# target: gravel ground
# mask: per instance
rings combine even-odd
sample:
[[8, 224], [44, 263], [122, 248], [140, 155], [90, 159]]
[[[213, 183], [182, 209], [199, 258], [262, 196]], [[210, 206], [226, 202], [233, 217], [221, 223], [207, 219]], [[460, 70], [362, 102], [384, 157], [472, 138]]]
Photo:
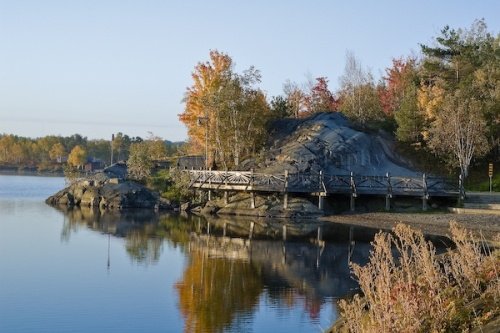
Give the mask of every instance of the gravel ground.
[[477, 236], [481, 236], [492, 245], [496, 246], [500, 246], [500, 215], [480, 214], [464, 214], [442, 213], [378, 213], [367, 213], [336, 215], [327, 216], [320, 218], [323, 221], [385, 229], [390, 229], [398, 223], [405, 223], [421, 230], [426, 234], [440, 235], [443, 236], [449, 235], [449, 221], [456, 221], [462, 226], [471, 231]]

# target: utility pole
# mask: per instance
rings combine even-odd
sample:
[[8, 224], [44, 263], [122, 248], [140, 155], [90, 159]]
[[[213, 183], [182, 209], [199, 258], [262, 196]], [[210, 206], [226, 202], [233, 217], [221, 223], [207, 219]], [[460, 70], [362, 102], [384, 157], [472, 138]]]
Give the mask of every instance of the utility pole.
[[112, 134], [112, 137], [110, 145], [111, 147], [111, 152], [110, 165], [114, 164], [113, 163], [113, 146], [114, 138], [114, 134]]

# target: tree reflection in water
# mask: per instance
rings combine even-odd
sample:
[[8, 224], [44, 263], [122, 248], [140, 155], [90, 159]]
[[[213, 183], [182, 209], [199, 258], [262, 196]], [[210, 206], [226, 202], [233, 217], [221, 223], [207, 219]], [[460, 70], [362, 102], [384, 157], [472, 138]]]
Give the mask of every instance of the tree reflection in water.
[[[178, 247], [189, 258], [182, 277], [175, 285], [179, 298], [179, 309], [184, 318], [186, 332], [248, 331], [253, 315], [262, 299], [273, 308], [278, 310], [303, 308], [313, 322], [319, 318], [319, 314], [325, 303], [335, 303], [336, 299], [350, 293], [357, 285], [349, 274], [348, 259], [361, 264], [365, 261], [369, 251], [369, 243], [361, 242], [352, 247], [353, 241], [327, 242], [324, 247], [302, 242], [284, 242], [280, 241], [231, 239], [226, 237], [199, 236], [207, 223], [196, 217], [158, 214], [149, 210], [143, 211], [106, 212], [84, 208], [80, 209], [64, 209], [65, 220], [61, 234], [63, 240], [68, 241], [72, 233], [82, 226], [106, 234], [125, 239], [125, 246], [128, 256], [140, 264], [155, 264], [160, 258], [165, 242], [174, 247]], [[236, 246], [228, 246], [228, 242], [235, 242]]]
[[159, 260], [165, 240], [175, 247], [179, 245], [183, 246], [187, 244], [189, 239], [189, 234], [194, 228], [194, 222], [192, 222], [190, 217], [183, 217], [178, 215], [160, 214], [151, 210], [141, 210], [139, 209], [119, 212], [95, 209], [86, 207], [76, 208], [57, 207], [64, 215], [64, 221], [61, 233], [61, 241], [69, 241], [72, 233], [83, 227], [117, 237], [125, 239], [125, 247], [128, 254], [132, 260], [142, 264], [154, 264]]
[[179, 294], [180, 309], [185, 319], [185, 332], [218, 332], [225, 328], [231, 327], [231, 331], [244, 331], [244, 327], [234, 327], [234, 325], [244, 325], [246, 321], [240, 319], [251, 317], [263, 288], [262, 280], [257, 269], [247, 263], [240, 261], [231, 261], [219, 258], [210, 258], [200, 251], [195, 251], [191, 253], [188, 266], [184, 272], [183, 277], [175, 286]]

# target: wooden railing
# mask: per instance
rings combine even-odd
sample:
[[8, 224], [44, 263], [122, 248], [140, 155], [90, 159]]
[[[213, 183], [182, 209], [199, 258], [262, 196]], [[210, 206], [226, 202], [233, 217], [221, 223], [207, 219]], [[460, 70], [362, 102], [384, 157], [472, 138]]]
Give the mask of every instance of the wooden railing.
[[428, 177], [424, 174], [420, 177], [392, 176], [388, 174], [381, 176], [368, 176], [352, 174], [336, 175], [317, 173], [293, 173], [275, 174], [255, 173], [251, 171], [223, 171], [201, 170], [185, 170], [189, 175], [191, 181], [190, 186], [194, 188], [206, 189], [272, 192], [316, 193], [331, 194], [335, 193], [360, 194], [377, 194], [419, 196], [455, 196], [461, 194], [459, 182], [454, 183], [448, 179], [436, 177]]

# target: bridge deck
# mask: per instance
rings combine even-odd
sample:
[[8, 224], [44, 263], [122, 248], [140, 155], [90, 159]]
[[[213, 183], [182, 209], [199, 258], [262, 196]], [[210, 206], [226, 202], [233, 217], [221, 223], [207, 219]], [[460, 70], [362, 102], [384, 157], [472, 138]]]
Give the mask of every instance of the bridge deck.
[[381, 176], [346, 175], [312, 174], [283, 174], [279, 175], [273, 174], [254, 173], [249, 171], [222, 171], [200, 170], [187, 170], [191, 181], [190, 186], [199, 189], [229, 191], [276, 192], [301, 193], [322, 193], [322, 195], [335, 194], [415, 196], [429, 196], [452, 197], [458, 196], [460, 192], [459, 185], [443, 178], [421, 176], [423, 177]]

